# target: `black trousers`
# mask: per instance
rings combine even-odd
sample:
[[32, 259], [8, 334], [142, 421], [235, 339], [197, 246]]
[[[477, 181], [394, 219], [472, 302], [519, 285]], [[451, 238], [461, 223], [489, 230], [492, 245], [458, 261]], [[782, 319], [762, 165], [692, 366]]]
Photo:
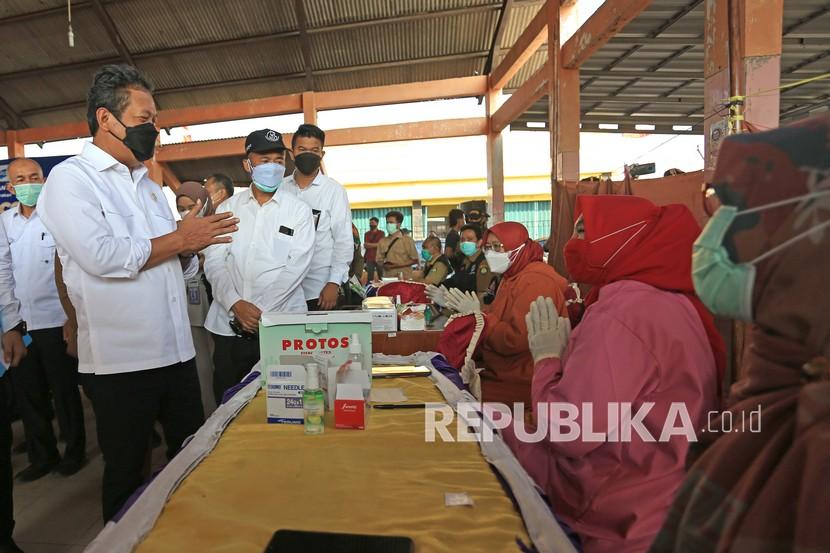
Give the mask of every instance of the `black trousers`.
[[205, 420], [195, 359], [165, 367], [134, 372], [98, 375], [84, 374], [82, 378], [85, 390], [92, 403], [97, 425], [97, 436], [105, 464], [102, 491], [103, 518], [107, 521], [114, 517], [130, 496], [146, 480], [145, 466], [151, 447], [152, 434], [155, 421], [160, 420], [168, 447], [167, 456], [170, 460], [179, 450], [184, 440], [197, 431]]
[[382, 266], [375, 262], [366, 262], [365, 267], [366, 272], [367, 270], [368, 282], [373, 282], [376, 273], [378, 278], [382, 278]]
[[7, 387], [9, 383], [8, 373], [0, 378], [0, 545], [4, 544], [11, 540], [14, 525], [13, 510], [12, 475], [11, 452], [12, 432], [11, 427], [9, 397]]
[[221, 403], [224, 392], [240, 382], [260, 359], [260, 347], [258, 339], [252, 340], [235, 336], [224, 336], [211, 333], [214, 343], [214, 352], [213, 357], [214, 365], [213, 390], [217, 405]]
[[19, 407], [26, 437], [29, 462], [37, 467], [60, 459], [51, 420], [52, 412], [50, 394], [54, 402], [59, 427], [66, 440], [65, 458], [80, 461], [85, 457], [86, 440], [83, 409], [78, 384], [77, 360], [67, 354], [61, 327], [29, 331], [32, 342], [24, 359], [14, 372], [15, 397]]

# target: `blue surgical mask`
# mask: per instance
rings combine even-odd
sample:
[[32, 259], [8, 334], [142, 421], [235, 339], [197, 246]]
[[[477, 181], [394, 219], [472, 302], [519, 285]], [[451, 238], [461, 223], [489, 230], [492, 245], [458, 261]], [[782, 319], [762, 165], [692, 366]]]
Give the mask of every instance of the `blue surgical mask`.
[[830, 226], [830, 221], [826, 221], [794, 236], [748, 262], [736, 263], [732, 260], [723, 244], [727, 232], [737, 217], [809, 199], [830, 193], [826, 190], [792, 198], [740, 211], [734, 206], [721, 206], [709, 221], [694, 244], [692, 262], [692, 275], [695, 291], [700, 299], [712, 313], [725, 317], [745, 321], [752, 321], [752, 302], [757, 264], [805, 237], [825, 227]]
[[467, 257], [471, 257], [477, 253], [478, 249], [477, 244], [474, 242], [465, 241], [460, 243], [460, 249], [463, 254]]
[[251, 174], [252, 180], [256, 187], [263, 192], [268, 193], [273, 193], [278, 189], [283, 179], [285, 172], [285, 167], [278, 163], [269, 162], [252, 167]]

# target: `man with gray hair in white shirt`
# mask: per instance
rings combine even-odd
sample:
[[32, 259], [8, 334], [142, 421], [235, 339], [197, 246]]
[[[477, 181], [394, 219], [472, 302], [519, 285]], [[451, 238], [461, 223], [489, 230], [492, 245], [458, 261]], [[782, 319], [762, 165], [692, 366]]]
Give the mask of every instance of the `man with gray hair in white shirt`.
[[153, 157], [157, 136], [157, 110], [149, 81], [135, 68], [127, 65], [107, 65], [96, 73], [87, 100], [87, 120], [93, 140], [85, 144], [82, 152], [56, 166], [49, 175], [39, 203], [40, 217], [55, 239], [68, 294], [77, 311], [79, 373], [95, 413], [99, 443], [105, 462], [102, 497], [104, 519], [110, 521], [147, 476], [144, 471], [156, 419], [162, 423], [170, 459], [204, 421], [194, 350], [188, 317], [184, 280], [198, 271], [196, 252], [212, 244], [229, 243], [237, 221], [230, 212], [198, 218], [199, 205], [177, 225], [160, 185], [152, 181], [143, 162]]

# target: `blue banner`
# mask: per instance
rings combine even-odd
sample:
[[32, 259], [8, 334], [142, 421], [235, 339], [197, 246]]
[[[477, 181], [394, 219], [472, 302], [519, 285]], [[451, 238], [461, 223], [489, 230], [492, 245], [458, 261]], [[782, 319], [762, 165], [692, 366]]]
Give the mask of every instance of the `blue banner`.
[[[16, 198], [8, 189], [8, 175], [7, 171], [10, 160], [0, 160], [0, 212], [4, 211], [16, 203]], [[49, 172], [58, 164], [71, 156], [45, 156], [29, 158], [38, 162], [43, 170], [44, 178], [48, 176]]]

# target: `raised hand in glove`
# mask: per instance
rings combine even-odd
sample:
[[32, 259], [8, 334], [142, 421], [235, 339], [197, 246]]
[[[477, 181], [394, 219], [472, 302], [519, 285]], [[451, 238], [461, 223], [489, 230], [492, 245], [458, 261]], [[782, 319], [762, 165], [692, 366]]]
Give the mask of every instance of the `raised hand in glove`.
[[437, 286], [430, 284], [425, 287], [425, 292], [427, 296], [433, 303], [443, 307], [447, 305], [447, 298], [446, 296], [448, 291], [446, 287], [442, 285], [441, 286]]
[[529, 348], [535, 363], [543, 359], [555, 357], [560, 358], [567, 345], [571, 328], [568, 318], [559, 316], [558, 312], [551, 298], [545, 298], [540, 296], [532, 304], [529, 312], [526, 316], [528, 335]]
[[481, 304], [476, 294], [472, 292], [464, 292], [455, 288], [451, 288], [446, 294], [447, 307], [461, 314], [467, 314], [477, 312], [481, 312]]

